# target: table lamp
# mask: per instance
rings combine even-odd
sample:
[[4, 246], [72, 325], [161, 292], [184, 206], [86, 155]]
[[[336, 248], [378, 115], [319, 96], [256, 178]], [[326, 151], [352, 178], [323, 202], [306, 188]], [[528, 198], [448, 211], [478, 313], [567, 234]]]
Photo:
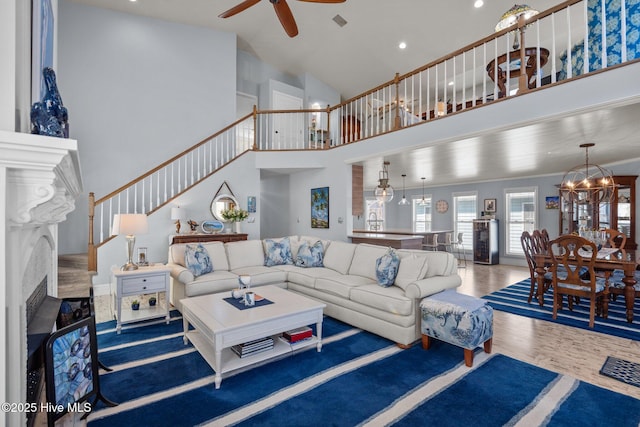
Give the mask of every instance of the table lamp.
[[172, 208], [171, 209], [171, 220], [175, 220], [176, 230], [176, 234], [180, 234], [180, 229], [181, 227], [180, 220], [185, 220], [187, 217], [187, 213], [185, 209], [178, 207], [174, 207]]
[[114, 216], [112, 234], [117, 235], [125, 235], [127, 242], [127, 251], [128, 261], [120, 268], [124, 271], [129, 271], [138, 269], [138, 265], [133, 262], [133, 255], [135, 243], [135, 235], [148, 233], [148, 229], [147, 214], [115, 214]]

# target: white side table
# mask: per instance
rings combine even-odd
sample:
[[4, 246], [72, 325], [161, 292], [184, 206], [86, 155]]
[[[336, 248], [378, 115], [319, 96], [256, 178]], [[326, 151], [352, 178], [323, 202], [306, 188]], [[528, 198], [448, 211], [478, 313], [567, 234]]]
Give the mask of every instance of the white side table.
[[[161, 264], [145, 267], [140, 267], [136, 270], [130, 271], [123, 271], [117, 267], [112, 268], [113, 279], [111, 285], [111, 293], [113, 298], [117, 323], [116, 328], [118, 335], [121, 331], [122, 324], [140, 321], [154, 318], [165, 317], [167, 325], [170, 321], [169, 306], [169, 280], [170, 268]], [[158, 301], [155, 307], [146, 306], [146, 307], [141, 306], [139, 310], [133, 310], [129, 307], [122, 308], [122, 298], [129, 296], [147, 295], [155, 293]], [[165, 303], [161, 304], [157, 294], [161, 292], [165, 292]]]

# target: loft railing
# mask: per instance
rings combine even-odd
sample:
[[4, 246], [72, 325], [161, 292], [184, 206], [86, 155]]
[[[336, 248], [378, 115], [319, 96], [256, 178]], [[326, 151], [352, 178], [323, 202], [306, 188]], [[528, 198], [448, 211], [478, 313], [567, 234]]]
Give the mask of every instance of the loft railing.
[[[152, 213], [249, 150], [315, 150], [332, 148], [424, 123], [546, 87], [621, 64], [640, 61], [640, 51], [637, 47], [640, 16], [640, 4], [627, 1], [619, 2], [619, 9], [605, 4], [605, 0], [570, 0], [528, 19], [520, 18], [516, 25], [491, 35], [404, 75], [396, 74], [392, 80], [333, 107], [322, 109], [259, 111], [254, 107], [253, 112], [113, 192], [97, 200], [92, 192], [89, 197], [89, 269], [94, 272], [97, 267], [97, 248], [111, 239], [111, 223], [114, 213]], [[528, 64], [529, 74], [517, 72], [523, 62]], [[513, 47], [517, 38], [519, 46]]]

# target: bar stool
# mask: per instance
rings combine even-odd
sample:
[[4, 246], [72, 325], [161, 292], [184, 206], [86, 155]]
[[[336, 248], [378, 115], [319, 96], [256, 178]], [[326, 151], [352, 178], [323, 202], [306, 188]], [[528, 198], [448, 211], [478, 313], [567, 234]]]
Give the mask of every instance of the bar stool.
[[423, 249], [427, 250], [438, 251], [439, 246], [438, 237], [438, 233], [435, 233], [430, 236], [431, 237], [427, 236], [425, 237], [425, 241], [422, 245]]

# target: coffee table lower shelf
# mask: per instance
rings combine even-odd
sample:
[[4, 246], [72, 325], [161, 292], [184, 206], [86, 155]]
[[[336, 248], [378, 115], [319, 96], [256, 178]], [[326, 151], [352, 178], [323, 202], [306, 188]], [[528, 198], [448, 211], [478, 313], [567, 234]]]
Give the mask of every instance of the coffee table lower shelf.
[[[271, 349], [241, 358], [230, 348], [223, 348], [222, 352], [220, 372], [215, 373], [220, 375], [245, 368], [252, 368], [264, 362], [293, 353], [306, 348], [317, 345], [318, 341], [316, 336], [305, 340], [294, 343], [287, 342], [278, 335], [272, 336], [275, 346]], [[196, 330], [191, 330], [186, 334], [187, 338], [214, 370], [216, 365], [215, 360], [215, 353], [214, 346], [200, 333]], [[217, 383], [216, 388], [220, 388]]]

